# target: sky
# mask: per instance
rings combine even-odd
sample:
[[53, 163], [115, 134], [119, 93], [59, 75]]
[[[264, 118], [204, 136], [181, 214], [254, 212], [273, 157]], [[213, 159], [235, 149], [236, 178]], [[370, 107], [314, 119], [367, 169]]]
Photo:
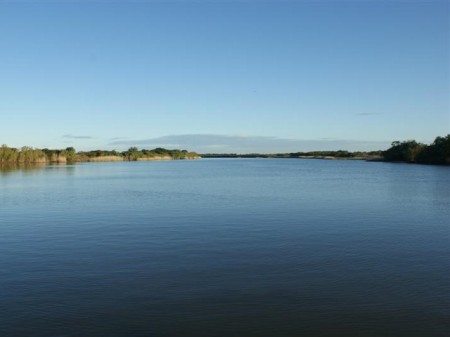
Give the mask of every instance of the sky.
[[235, 1], [203, 0], [156, 1], [22, 0], [10, 1], [0, 0], [0, 143], [15, 147], [62, 148], [72, 146], [79, 150], [167, 147], [214, 153], [285, 152], [323, 150], [384, 150], [392, 141], [413, 139], [426, 143], [450, 133], [450, 10], [448, 1], [386, 1], [355, 0], [351, 1], [277, 1], [249, 0]]

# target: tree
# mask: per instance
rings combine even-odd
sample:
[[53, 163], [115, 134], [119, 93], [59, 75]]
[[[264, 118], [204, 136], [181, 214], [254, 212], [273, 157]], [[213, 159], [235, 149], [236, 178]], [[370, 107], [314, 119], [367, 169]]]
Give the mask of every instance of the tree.
[[426, 148], [426, 145], [417, 142], [413, 140], [409, 140], [402, 142], [396, 141], [392, 142], [391, 147], [383, 153], [385, 160], [390, 161], [416, 162], [418, 157], [419, 157], [421, 152]]
[[125, 152], [125, 156], [126, 156], [128, 160], [133, 161], [135, 161], [142, 156], [142, 154], [138, 149], [137, 147], [131, 147]]
[[445, 137], [437, 137], [434, 142], [423, 151], [420, 155], [418, 159], [419, 163], [438, 164], [450, 164], [450, 134]]
[[76, 153], [75, 149], [72, 147], [68, 147], [63, 151], [62, 152], [62, 156], [63, 154], [66, 158], [68, 162], [73, 162], [75, 161]]

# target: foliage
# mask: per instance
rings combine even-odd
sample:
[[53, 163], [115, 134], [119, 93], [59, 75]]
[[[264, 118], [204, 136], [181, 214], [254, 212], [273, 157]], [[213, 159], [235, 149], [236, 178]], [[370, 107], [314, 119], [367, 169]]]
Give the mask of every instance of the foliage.
[[429, 146], [428, 146], [422, 151], [418, 157], [418, 162], [422, 163], [437, 164], [450, 164], [450, 134], [445, 137], [437, 137], [433, 143]]
[[13, 162], [17, 162], [18, 157], [19, 153], [18, 149], [14, 148], [10, 148], [6, 145], [2, 145], [0, 149], [0, 162], [2, 163]]
[[193, 152], [189, 152], [185, 150], [170, 150], [162, 148], [158, 148], [151, 150], [140, 150], [136, 147], [132, 147], [123, 152], [103, 150], [97, 150], [77, 153], [73, 147], [69, 147], [65, 149], [51, 149], [45, 148], [41, 150], [28, 147], [22, 147], [21, 149], [13, 148], [4, 145], [0, 147], [0, 163], [28, 163], [63, 162], [88, 161], [93, 158], [112, 157], [119, 157], [125, 160], [134, 161], [141, 159], [159, 159], [163, 158], [172, 159], [183, 159], [198, 158], [197, 154]]
[[45, 148], [42, 150], [45, 154], [48, 162], [75, 162], [77, 158], [76, 157], [76, 151], [73, 147], [69, 147], [63, 150], [59, 149], [51, 149]]
[[92, 150], [94, 151], [80, 152], [76, 153], [77, 162], [78, 161], [85, 161], [79, 159], [83, 158], [87, 160], [90, 158], [97, 157], [116, 156], [121, 156], [121, 154], [115, 150], [110, 151], [106, 150]]
[[[342, 150], [336, 151], [321, 151], [286, 153], [270, 154], [247, 154], [243, 155], [231, 153], [232, 154], [206, 154], [201, 156], [208, 158], [213, 158], [217, 157], [222, 158], [297, 158], [301, 157], [308, 158], [365, 159], [369, 159], [382, 157], [387, 161], [391, 161], [412, 162], [430, 164], [450, 164], [450, 134], [444, 137], [437, 137], [431, 145], [427, 145], [411, 140], [401, 142], [397, 141], [393, 142], [388, 150], [384, 151], [358, 152], [351, 152]], [[136, 147], [131, 147], [127, 151], [119, 152], [115, 150], [98, 150], [81, 152], [77, 152], [72, 146], [65, 149], [37, 149], [30, 147], [23, 147], [19, 149], [2, 145], [0, 148], [0, 164], [11, 163], [34, 163], [57, 162], [80, 162], [93, 160], [93, 158], [112, 157], [130, 161], [160, 159], [192, 159], [199, 158], [197, 153], [184, 150], [172, 150], [159, 147], [151, 150], [145, 149], [140, 150]]]
[[391, 146], [392, 147], [385, 151], [383, 155], [386, 161], [393, 161], [412, 162], [416, 162], [418, 157], [421, 152], [425, 149], [426, 145], [417, 142], [413, 140], [409, 140], [402, 142], [396, 141], [392, 142]]
[[78, 152], [76, 155], [77, 161], [88, 161], [93, 158], [108, 157], [120, 157], [128, 161], [136, 161], [142, 159], [157, 159], [161, 158], [180, 159], [184, 159], [195, 158], [199, 156], [194, 152], [189, 152], [186, 150], [170, 150], [162, 148], [156, 148], [151, 150], [145, 149], [140, 150], [136, 147], [130, 147], [128, 150], [121, 152], [114, 150], [98, 150], [82, 152]]
[[45, 154], [42, 150], [36, 149], [29, 147], [22, 147], [20, 150], [16, 148], [10, 148], [6, 145], [2, 145], [0, 148], [0, 163], [9, 163], [13, 162], [18, 163], [37, 163], [46, 162], [47, 159]]
[[392, 147], [382, 153], [386, 161], [391, 161], [414, 162], [428, 164], [450, 164], [450, 134], [445, 137], [437, 137], [431, 145], [422, 144], [412, 140], [401, 142], [397, 141], [392, 143]]
[[125, 152], [123, 154], [126, 159], [130, 161], [135, 161], [142, 157], [142, 152], [137, 149], [139, 148], [135, 147], [131, 147]]

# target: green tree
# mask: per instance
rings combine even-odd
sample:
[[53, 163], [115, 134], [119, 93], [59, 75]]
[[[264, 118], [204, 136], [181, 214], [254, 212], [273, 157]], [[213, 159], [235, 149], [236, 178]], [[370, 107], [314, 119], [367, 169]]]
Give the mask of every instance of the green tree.
[[418, 162], [422, 163], [435, 164], [450, 164], [450, 134], [445, 137], [437, 137], [432, 144], [427, 147], [418, 157]]
[[76, 157], [76, 150], [72, 147], [68, 147], [64, 150], [63, 150], [61, 154], [67, 158], [65, 159], [69, 162], [74, 162]]
[[426, 145], [417, 142], [413, 140], [409, 140], [402, 142], [396, 141], [392, 142], [391, 147], [383, 153], [385, 160], [391, 161], [416, 162], [420, 154], [426, 147]]
[[142, 156], [142, 154], [138, 149], [137, 147], [130, 147], [125, 153], [126, 158], [131, 161], [135, 161]]

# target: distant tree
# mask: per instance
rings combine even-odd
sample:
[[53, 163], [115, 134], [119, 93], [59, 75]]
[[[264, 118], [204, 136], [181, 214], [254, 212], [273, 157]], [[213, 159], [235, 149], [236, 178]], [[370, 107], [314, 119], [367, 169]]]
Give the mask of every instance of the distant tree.
[[168, 153], [168, 150], [167, 150], [163, 148], [157, 147], [159, 148], [156, 148], [152, 151], [160, 155]]
[[70, 162], [74, 162], [76, 157], [76, 150], [72, 147], [67, 147], [61, 154], [66, 157], [67, 161]]
[[426, 145], [417, 142], [412, 140], [402, 142], [396, 141], [392, 142], [391, 147], [383, 153], [385, 160], [390, 161], [416, 162], [420, 154], [426, 147]]
[[430, 145], [420, 154], [418, 158], [418, 162], [422, 163], [437, 164], [450, 164], [450, 134], [445, 137], [437, 137], [434, 142]]
[[4, 163], [9, 162], [13, 162], [17, 161], [18, 157], [18, 150], [14, 148], [10, 148], [6, 145], [5, 144], [1, 146], [0, 151], [0, 162]]
[[142, 154], [138, 149], [137, 147], [130, 147], [125, 153], [126, 158], [131, 161], [135, 161], [142, 156]]

